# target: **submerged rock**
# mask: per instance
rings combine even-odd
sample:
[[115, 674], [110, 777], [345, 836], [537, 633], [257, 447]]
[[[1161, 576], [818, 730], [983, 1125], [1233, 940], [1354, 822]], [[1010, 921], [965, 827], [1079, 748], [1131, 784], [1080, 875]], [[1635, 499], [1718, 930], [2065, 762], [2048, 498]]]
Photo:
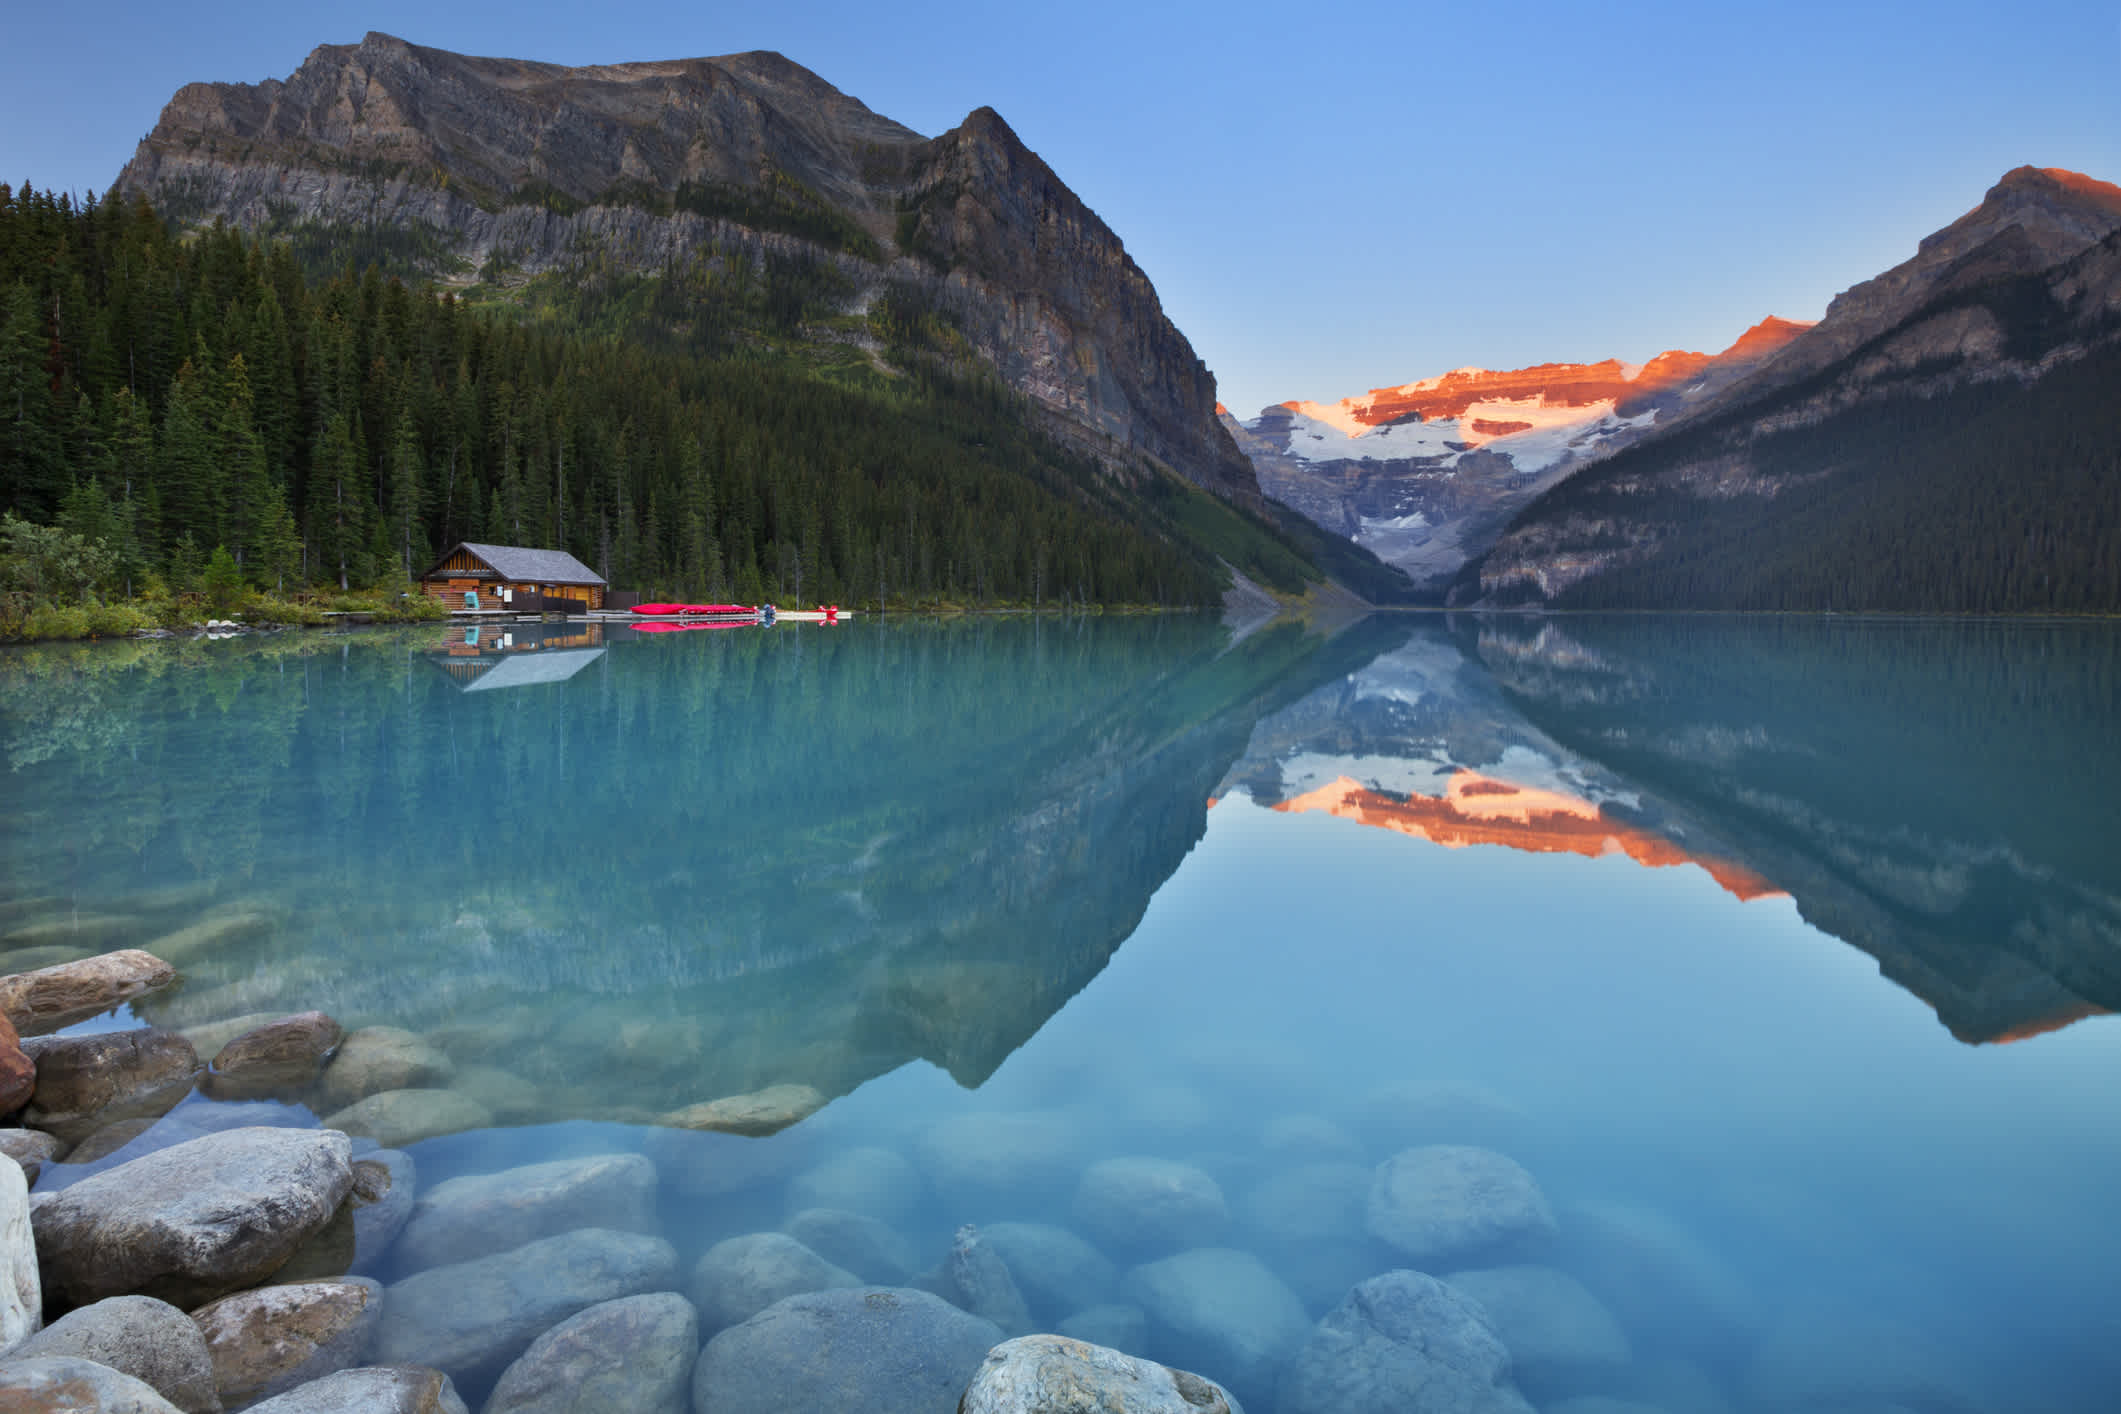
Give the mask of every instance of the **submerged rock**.
[[917, 1258], [910, 1242], [889, 1225], [869, 1216], [838, 1209], [810, 1208], [797, 1213], [784, 1222], [782, 1230], [827, 1261], [850, 1272], [863, 1282], [890, 1285], [904, 1283], [913, 1273]]
[[914, 1155], [933, 1186], [955, 1203], [978, 1211], [1019, 1206], [1045, 1195], [1064, 1197], [1082, 1169], [1083, 1141], [1080, 1122], [1060, 1111], [973, 1112], [951, 1116], [925, 1131], [915, 1143]]
[[1154, 1251], [1203, 1246], [1220, 1238], [1230, 1222], [1223, 1193], [1212, 1177], [1192, 1165], [1152, 1157], [1121, 1157], [1101, 1161], [1084, 1170], [1071, 1206], [1075, 1220], [1100, 1243], [1122, 1251]]
[[36, 1085], [24, 1120], [76, 1145], [112, 1122], [141, 1118], [154, 1120], [172, 1109], [190, 1093], [203, 1070], [190, 1043], [176, 1032], [143, 1029], [78, 1036], [41, 1037], [27, 1042], [24, 1048], [36, 1064]]
[[1304, 1344], [1312, 1326], [1297, 1296], [1252, 1254], [1222, 1247], [1193, 1250], [1133, 1269], [1124, 1280], [1125, 1293], [1146, 1312], [1150, 1325], [1150, 1347], [1181, 1365], [1214, 1378], [1243, 1398], [1267, 1408], [1279, 1368]]
[[998, 1328], [927, 1293], [910, 1289], [866, 1287], [815, 1292], [782, 1300], [708, 1341], [695, 1367], [692, 1388], [695, 1414], [776, 1414], [788, 1410], [862, 1410], [864, 1414], [944, 1414], [952, 1409], [989, 1350], [1003, 1339]]
[[1546, 1198], [1531, 1175], [1505, 1155], [1471, 1146], [1435, 1145], [1404, 1151], [1378, 1166], [1367, 1201], [1368, 1231], [1424, 1267], [1458, 1264], [1468, 1258], [1527, 1246], [1552, 1238], [1557, 1228]]
[[382, 1288], [374, 1281], [358, 1278], [345, 1281], [275, 1285], [231, 1295], [200, 1308], [190, 1317], [210, 1357], [213, 1376], [226, 1402], [238, 1408], [359, 1364], [367, 1355], [381, 1314]]
[[469, 1414], [448, 1376], [437, 1370], [412, 1365], [352, 1368], [303, 1385], [251, 1407], [253, 1414]]
[[696, 1104], [664, 1114], [655, 1122], [669, 1127], [753, 1137], [768, 1136], [793, 1125], [825, 1106], [826, 1098], [820, 1090], [806, 1084], [778, 1084], [753, 1092]]
[[232, 1038], [215, 1053], [202, 1089], [216, 1100], [246, 1100], [272, 1097], [292, 1099], [309, 1091], [345, 1037], [339, 1022], [324, 1013], [312, 1011], [280, 1018]]
[[926, 1188], [912, 1165], [894, 1150], [870, 1146], [843, 1150], [796, 1176], [789, 1184], [790, 1212], [815, 1207], [827, 1207], [867, 1214], [888, 1222], [902, 1222], [919, 1205]]
[[1209, 1380], [1111, 1349], [1057, 1335], [1032, 1335], [1006, 1341], [989, 1351], [958, 1405], [958, 1414], [1234, 1414], [1242, 1411], [1227, 1392]]
[[342, 1110], [370, 1097], [387, 1092], [429, 1090], [447, 1086], [454, 1075], [455, 1065], [443, 1052], [415, 1034], [397, 1027], [375, 1026], [347, 1032], [319, 1081], [315, 1106], [320, 1114]]
[[30, 1414], [185, 1414], [147, 1383], [98, 1362], [70, 1356], [51, 1356], [0, 1362], [0, 1410]]
[[0, 978], [0, 1008], [22, 1037], [39, 1036], [62, 1030], [174, 982], [177, 973], [169, 963], [144, 951], [128, 949]]
[[1291, 1243], [1361, 1239], [1365, 1234], [1366, 1208], [1375, 1171], [1367, 1166], [1338, 1162], [1304, 1164], [1272, 1174], [1248, 1192], [1238, 1208], [1248, 1228], [1273, 1241]]
[[1576, 1279], [1551, 1267], [1522, 1265], [1452, 1273], [1446, 1282], [1481, 1303], [1510, 1351], [1518, 1383], [1535, 1395], [1584, 1391], [1609, 1385], [1631, 1365], [1632, 1353], [1628, 1338], [1611, 1312]]
[[515, 1073], [489, 1065], [472, 1065], [459, 1070], [450, 1087], [487, 1107], [501, 1124], [531, 1123], [548, 1117], [553, 1109], [547, 1091]]
[[460, 1262], [513, 1249], [532, 1241], [588, 1226], [653, 1235], [660, 1229], [655, 1209], [656, 1173], [652, 1162], [637, 1154], [613, 1154], [532, 1164], [495, 1173], [453, 1178], [422, 1193], [396, 1245], [396, 1264], [403, 1272]]
[[545, 1332], [502, 1374], [482, 1414], [600, 1414], [604, 1411], [623, 1411], [627, 1414], [690, 1414], [690, 1376], [699, 1348], [699, 1325], [691, 1304], [673, 1292], [637, 1296], [592, 1306]]
[[1321, 1321], [1282, 1374], [1279, 1389], [1281, 1414], [1486, 1414], [1535, 1414], [1512, 1381], [1509, 1351], [1478, 1303], [1432, 1276], [1400, 1269], [1356, 1285], [1341, 1305]]
[[185, 1308], [263, 1281], [332, 1216], [351, 1188], [350, 1145], [345, 1135], [328, 1131], [245, 1128], [195, 1139], [85, 1178], [62, 1192], [40, 1197], [31, 1214], [46, 1294], [59, 1305], [73, 1306], [120, 1294], [146, 1293]]
[[1091, 1344], [1129, 1352], [1146, 1348], [1148, 1336], [1147, 1315], [1140, 1307], [1129, 1304], [1102, 1304], [1075, 1312], [1058, 1323], [1057, 1330], [1062, 1335]]
[[859, 1277], [833, 1264], [785, 1233], [755, 1233], [718, 1242], [700, 1258], [693, 1271], [689, 1292], [699, 1314], [703, 1334], [709, 1337], [790, 1296], [829, 1289], [862, 1286]]
[[674, 1250], [662, 1239], [598, 1229], [586, 1229], [534, 1242], [502, 1254], [420, 1272], [387, 1287], [374, 1352], [384, 1362], [431, 1366], [464, 1381], [482, 1381], [498, 1374], [548, 1328], [588, 1307], [627, 1296], [674, 1288], [678, 1265]]
[[453, 1091], [436, 1089], [403, 1089], [376, 1093], [326, 1117], [326, 1126], [353, 1136], [370, 1138], [386, 1148], [398, 1148], [421, 1140], [493, 1126], [493, 1115], [478, 1103]]
[[355, 1252], [350, 1271], [367, 1272], [377, 1271], [412, 1215], [418, 1194], [417, 1171], [412, 1157], [396, 1149], [380, 1149], [355, 1159], [353, 1188], [348, 1200], [353, 1206], [352, 1217], [355, 1233]]
[[1110, 1299], [1119, 1278], [1115, 1265], [1088, 1242], [1065, 1228], [1032, 1222], [999, 1222], [982, 1227], [982, 1237], [1002, 1256], [1016, 1284], [1036, 1312], [1051, 1318], [1097, 1305]]
[[1028, 1307], [1003, 1259], [992, 1245], [985, 1241], [976, 1225], [966, 1224], [957, 1229], [946, 1265], [947, 1272], [958, 1299], [954, 1302], [973, 1314], [994, 1322], [1007, 1336], [1025, 1333], [1033, 1328]]
[[1733, 1268], [1694, 1235], [1666, 1214], [1624, 1202], [1587, 1202], [1567, 1208], [1554, 1260], [1584, 1281], [1648, 1347], [1679, 1352], [1720, 1366], [1739, 1357], [1749, 1346], [1761, 1323], [1754, 1295]]
[[1989, 1406], [1975, 1391], [1962, 1362], [1937, 1341], [1902, 1321], [1866, 1311], [1830, 1309], [1808, 1306], [1790, 1311], [1766, 1332], [1745, 1370], [1742, 1388], [1752, 1406], [1775, 1411], [1804, 1411], [1866, 1404], [1907, 1406], [1931, 1414], [1975, 1414]]
[[23, 1342], [9, 1358], [71, 1357], [95, 1362], [139, 1379], [186, 1414], [219, 1414], [222, 1404], [207, 1346], [190, 1317], [172, 1305], [145, 1296], [116, 1296], [79, 1308]]

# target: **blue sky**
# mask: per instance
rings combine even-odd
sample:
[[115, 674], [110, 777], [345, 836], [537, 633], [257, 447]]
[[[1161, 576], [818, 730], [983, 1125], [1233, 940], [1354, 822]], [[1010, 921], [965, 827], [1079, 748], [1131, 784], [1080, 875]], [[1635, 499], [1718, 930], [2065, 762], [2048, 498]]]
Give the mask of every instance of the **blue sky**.
[[316, 43], [353, 41], [370, 28], [461, 51], [580, 64], [776, 48], [882, 112], [932, 135], [990, 104], [1119, 232], [1240, 413], [1289, 397], [1327, 400], [1460, 367], [1651, 355], [1667, 347], [1717, 350], [1766, 313], [1815, 319], [1835, 292], [1911, 255], [1919, 238], [1974, 205], [2003, 170], [2028, 161], [2121, 181], [2121, 9], [2111, 4], [1570, 5], [1283, 4], [1010, 6], [933, 0], [861, 5], [815, 0], [737, 6], [709, 3], [262, 4], [252, 0], [50, 6], [0, 2], [0, 179], [80, 190], [107, 186], [179, 84], [285, 76]]

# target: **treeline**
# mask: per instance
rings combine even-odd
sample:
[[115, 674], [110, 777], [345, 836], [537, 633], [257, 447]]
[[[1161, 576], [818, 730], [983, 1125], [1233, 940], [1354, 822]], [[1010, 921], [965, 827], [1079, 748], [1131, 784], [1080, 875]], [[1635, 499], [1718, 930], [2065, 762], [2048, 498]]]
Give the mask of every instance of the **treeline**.
[[[1991, 613], [2121, 613], [2121, 348], [2110, 346], [2025, 386], [2010, 380], [1967, 384], [1940, 398], [1901, 396], [1859, 405], [1818, 422], [1731, 445], [1732, 426], [1708, 426], [1630, 450], [1559, 485], [1518, 519], [1611, 525], [1614, 549], [1628, 542], [1632, 527], [1653, 526], [1660, 538], [1650, 559], [1588, 577], [1556, 598], [1559, 607]], [[1766, 490], [1710, 497], [1673, 483], [1686, 466], [1736, 452]], [[1742, 423], [1762, 414], [1754, 407], [1738, 415]]]
[[[0, 188], [0, 509], [104, 543], [112, 552], [104, 592], [193, 586], [220, 550], [247, 584], [277, 591], [398, 581], [461, 539], [566, 548], [622, 589], [657, 597], [846, 602], [1212, 602], [1223, 577], [1212, 555], [1176, 534], [1157, 504], [1176, 494], [1155, 484], [1127, 492], [1087, 459], [1045, 438], [1017, 396], [943, 353], [906, 349], [905, 372], [826, 380], [803, 362], [730, 330], [717, 356], [542, 327], [366, 271], [309, 279], [291, 247], [218, 229], [179, 239], [147, 204]], [[756, 299], [709, 307], [714, 315], [775, 318], [789, 298], [761, 271]], [[894, 300], [880, 306], [878, 338], [904, 349], [908, 329], [934, 321]]]

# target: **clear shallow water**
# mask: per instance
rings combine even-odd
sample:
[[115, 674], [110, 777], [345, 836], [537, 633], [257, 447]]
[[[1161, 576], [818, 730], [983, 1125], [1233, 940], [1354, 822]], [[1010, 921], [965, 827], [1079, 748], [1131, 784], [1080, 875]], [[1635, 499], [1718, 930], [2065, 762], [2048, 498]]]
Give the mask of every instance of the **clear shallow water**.
[[[1704, 619], [1376, 620], [1324, 640], [1285, 626], [1234, 643], [1212, 623], [1179, 618], [560, 637], [465, 645], [462, 633], [44, 649], [0, 660], [0, 929], [10, 970], [75, 951], [144, 944], [171, 956], [186, 981], [138, 1010], [164, 1027], [309, 1006], [426, 1035], [466, 1074], [516, 1078], [501, 1126], [413, 1144], [424, 1182], [582, 1151], [645, 1150], [663, 1177], [662, 1223], [686, 1267], [716, 1239], [768, 1228], [821, 1194], [887, 1218], [932, 1266], [958, 1223], [1021, 1219], [1084, 1229], [1075, 1182], [1095, 1160], [1138, 1154], [1190, 1163], [1216, 1180], [1231, 1214], [1216, 1242], [1256, 1253], [1317, 1317], [1358, 1278], [1396, 1264], [1346, 1202], [1347, 1176], [1417, 1142], [1481, 1143], [1522, 1161], [1558, 1212], [1559, 1240], [1526, 1256], [1580, 1277], [1626, 1328], [1627, 1363], [1535, 1382], [1538, 1403], [1603, 1391], [1669, 1408], [2097, 1409], [2121, 1375], [2114, 1094], [2121, 1033], [2121, 864], [2110, 840], [2121, 773], [2121, 636], [2109, 628]], [[787, 1081], [814, 1085], [834, 1102], [771, 1140], [679, 1133], [648, 1122], [677, 1107]], [[1185, 1363], [1199, 1351], [1153, 1324], [1141, 1353]], [[1106, 1241], [1119, 1270], [1160, 1251]], [[1239, 1389], [1254, 1414], [1273, 1409], [1272, 1383]]]

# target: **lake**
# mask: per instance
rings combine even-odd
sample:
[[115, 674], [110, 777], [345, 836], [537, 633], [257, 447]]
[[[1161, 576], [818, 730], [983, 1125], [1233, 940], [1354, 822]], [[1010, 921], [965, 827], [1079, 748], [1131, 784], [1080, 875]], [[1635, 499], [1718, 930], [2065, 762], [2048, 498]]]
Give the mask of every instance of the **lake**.
[[[1030, 1328], [1078, 1332], [1225, 1382], [1253, 1414], [1318, 1407], [1291, 1383], [1303, 1347], [1359, 1281], [1414, 1268], [1480, 1296], [1538, 1410], [2074, 1411], [2105, 1407], [2121, 1378], [2121, 1124], [2121, 847], [2121, 625], [1727, 617], [1418, 615], [1234, 633], [1204, 616], [899, 621], [649, 634], [622, 625], [546, 624], [14, 649], [0, 656], [0, 971], [144, 946], [180, 969], [180, 983], [86, 1026], [188, 1029], [209, 1059], [231, 1020], [319, 1008], [413, 1056], [397, 1085], [446, 1097], [375, 1122], [415, 1160], [421, 1193], [450, 1178], [611, 1152], [653, 1164], [653, 1221], [697, 1302], [718, 1243], [787, 1225], [863, 1282], [950, 1288], [954, 1234], [973, 1222], [1010, 1272]], [[105, 1159], [47, 1167], [42, 1190], [213, 1126], [217, 1103], [197, 1094]], [[306, 1125], [358, 1101], [359, 1085], [242, 1117]], [[697, 1130], [711, 1101], [765, 1095], [749, 1135]], [[358, 1268], [387, 1281], [413, 1274], [405, 1252], [375, 1251]], [[458, 1372], [475, 1409], [498, 1373], [492, 1362]]]

